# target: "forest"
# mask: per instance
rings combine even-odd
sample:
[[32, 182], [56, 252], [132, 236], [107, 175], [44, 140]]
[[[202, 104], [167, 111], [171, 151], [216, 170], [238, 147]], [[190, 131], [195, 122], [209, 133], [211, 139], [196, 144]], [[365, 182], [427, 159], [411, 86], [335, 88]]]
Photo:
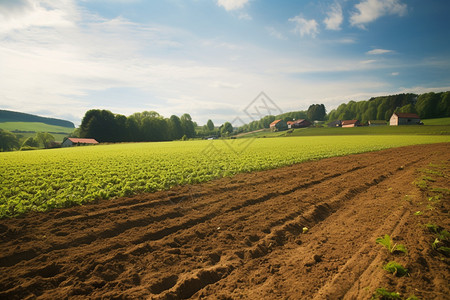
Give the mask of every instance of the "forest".
[[432, 92], [419, 95], [411, 93], [377, 97], [372, 98], [366, 101], [352, 101], [339, 105], [338, 108], [330, 111], [327, 117], [328, 121], [339, 120], [349, 120], [356, 119], [364, 123], [370, 120], [383, 120], [388, 121], [394, 112], [405, 113], [415, 113], [419, 115], [421, 119], [425, 119], [446, 117], [450, 117], [450, 92], [435, 93]]

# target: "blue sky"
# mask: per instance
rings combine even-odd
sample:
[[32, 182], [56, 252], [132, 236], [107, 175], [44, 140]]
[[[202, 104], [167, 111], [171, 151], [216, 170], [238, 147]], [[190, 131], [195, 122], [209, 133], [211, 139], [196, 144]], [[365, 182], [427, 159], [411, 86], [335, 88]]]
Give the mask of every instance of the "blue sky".
[[0, 0], [0, 108], [68, 119], [78, 125], [86, 110], [99, 108], [126, 115], [146, 110], [154, 110], [166, 117], [188, 113], [202, 126], [210, 118], [218, 125], [237, 117], [247, 121], [244, 110], [261, 91], [265, 92], [282, 111], [306, 110], [310, 104], [323, 103], [329, 111], [345, 101], [368, 99], [373, 96], [409, 92], [450, 91], [450, 31], [447, 19], [450, 12], [450, 0], [305, 0], [289, 1], [249, 0], [53, 0]]

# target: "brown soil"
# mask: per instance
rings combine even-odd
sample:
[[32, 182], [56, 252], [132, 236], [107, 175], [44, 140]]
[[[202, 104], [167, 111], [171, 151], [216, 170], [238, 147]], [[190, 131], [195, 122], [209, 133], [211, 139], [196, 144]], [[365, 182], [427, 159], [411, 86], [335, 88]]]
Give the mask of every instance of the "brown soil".
[[[404, 299], [413, 294], [421, 299], [449, 299], [450, 291], [449, 258], [431, 247], [436, 235], [424, 228], [423, 223], [432, 223], [450, 230], [449, 207], [450, 143], [406, 147], [304, 163], [273, 170], [239, 175], [202, 184], [175, 188], [168, 191], [106, 201], [81, 207], [30, 214], [23, 218], [0, 220], [0, 298], [13, 299], [113, 298], [136, 299], [178, 299], [191, 298], [232, 299], [369, 299], [377, 287], [399, 292]], [[389, 253], [383, 246], [375, 243], [376, 238], [387, 234], [408, 248], [408, 254]], [[409, 268], [409, 276], [397, 277], [381, 268], [392, 259]], [[423, 178], [419, 185], [412, 183]]]

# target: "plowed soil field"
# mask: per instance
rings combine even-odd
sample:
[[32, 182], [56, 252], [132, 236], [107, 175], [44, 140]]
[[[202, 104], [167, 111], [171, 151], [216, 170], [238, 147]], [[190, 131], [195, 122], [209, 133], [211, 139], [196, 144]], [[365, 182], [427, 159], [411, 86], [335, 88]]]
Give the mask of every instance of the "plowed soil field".
[[[449, 209], [450, 143], [404, 147], [304, 163], [273, 170], [243, 174], [202, 184], [179, 187], [166, 191], [98, 202], [94, 204], [44, 213], [32, 213], [21, 218], [0, 220], [0, 299], [96, 299], [181, 299], [190, 298], [235, 299], [370, 299], [377, 287], [400, 293], [404, 299], [413, 294], [421, 299], [450, 299], [450, 278], [449, 257], [431, 247], [436, 235], [423, 225], [432, 224], [450, 230]], [[381, 245], [375, 243], [375, 238], [389, 234], [396, 243], [405, 244], [408, 254], [391, 253]], [[397, 277], [381, 267], [393, 259], [408, 268], [409, 276]]]

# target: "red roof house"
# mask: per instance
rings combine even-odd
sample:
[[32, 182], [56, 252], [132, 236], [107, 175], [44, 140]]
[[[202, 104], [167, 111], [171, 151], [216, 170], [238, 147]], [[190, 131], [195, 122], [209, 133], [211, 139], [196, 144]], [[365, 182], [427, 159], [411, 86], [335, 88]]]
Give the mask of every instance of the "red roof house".
[[342, 127], [355, 127], [360, 126], [360, 121], [358, 120], [345, 120], [343, 121], [342, 122]]
[[274, 121], [270, 124], [270, 129], [273, 131], [280, 131], [288, 129], [288, 127], [287, 123], [283, 120], [279, 119]]
[[99, 144], [95, 139], [89, 138], [68, 138], [62, 143], [62, 147], [68, 147], [80, 145], [92, 145]]
[[291, 127], [292, 128], [303, 128], [307, 127], [311, 125], [311, 122], [307, 121], [309, 120], [303, 119], [299, 119], [295, 121], [294, 121]]

